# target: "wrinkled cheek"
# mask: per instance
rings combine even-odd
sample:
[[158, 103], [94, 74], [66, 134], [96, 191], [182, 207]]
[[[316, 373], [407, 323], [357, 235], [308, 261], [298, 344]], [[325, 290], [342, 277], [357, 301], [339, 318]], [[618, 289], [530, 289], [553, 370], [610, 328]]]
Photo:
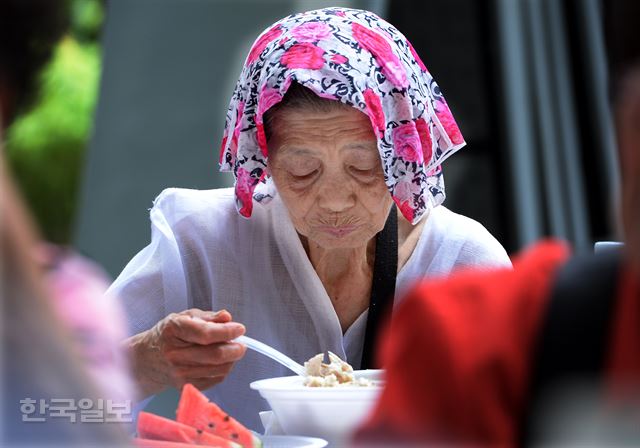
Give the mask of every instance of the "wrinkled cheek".
[[392, 200], [384, 181], [380, 180], [374, 185], [369, 188], [362, 190], [366, 193], [368, 202], [379, 209], [382, 209], [390, 207]]
[[313, 203], [313, 198], [309, 191], [298, 192], [285, 189], [285, 191], [279, 191], [280, 195], [281, 195], [289, 214], [289, 216], [297, 232], [307, 237], [309, 232], [308, 217], [312, 215]]
[[376, 231], [380, 231], [384, 226], [387, 217], [393, 201], [384, 183], [382, 185], [378, 185], [374, 188], [372, 188], [363, 191], [363, 200], [367, 209], [368, 209], [372, 216], [372, 222], [375, 223]]

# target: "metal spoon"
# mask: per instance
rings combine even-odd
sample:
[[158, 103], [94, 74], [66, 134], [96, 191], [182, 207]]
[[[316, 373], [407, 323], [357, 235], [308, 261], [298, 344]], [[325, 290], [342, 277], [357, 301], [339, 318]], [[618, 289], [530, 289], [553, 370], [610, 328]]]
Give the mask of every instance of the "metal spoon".
[[233, 340], [234, 341], [245, 345], [249, 348], [262, 354], [276, 361], [301, 376], [306, 376], [306, 369], [300, 364], [296, 362], [284, 354], [275, 349], [270, 346], [252, 338], [243, 335]]

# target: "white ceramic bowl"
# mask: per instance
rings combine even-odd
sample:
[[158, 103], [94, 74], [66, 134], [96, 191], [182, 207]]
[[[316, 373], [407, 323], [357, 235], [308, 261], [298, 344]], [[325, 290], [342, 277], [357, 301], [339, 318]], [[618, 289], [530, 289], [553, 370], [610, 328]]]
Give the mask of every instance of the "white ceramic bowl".
[[258, 391], [269, 403], [281, 427], [286, 434], [319, 437], [327, 440], [334, 444], [344, 443], [366, 418], [373, 407], [383, 387], [382, 370], [364, 370], [355, 372], [357, 377], [364, 377], [374, 381], [374, 386], [368, 387], [343, 386], [330, 388], [308, 387], [303, 385], [303, 378], [299, 376], [280, 377], [257, 381], [250, 384], [251, 388]]

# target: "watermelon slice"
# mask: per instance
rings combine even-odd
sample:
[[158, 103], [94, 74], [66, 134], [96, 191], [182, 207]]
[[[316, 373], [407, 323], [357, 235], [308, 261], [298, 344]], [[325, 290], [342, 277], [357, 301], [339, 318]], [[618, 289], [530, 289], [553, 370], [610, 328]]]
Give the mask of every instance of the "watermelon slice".
[[177, 421], [205, 432], [219, 436], [231, 441], [238, 443], [245, 448], [254, 448], [261, 447], [262, 443], [258, 437], [240, 423], [231, 417], [221, 409], [214, 403], [210, 402], [207, 397], [191, 384], [184, 384], [177, 410]]
[[175, 442], [171, 441], [148, 439], [140, 438], [133, 438], [133, 446], [140, 448], [192, 448], [195, 446], [190, 443]]
[[151, 439], [159, 441], [172, 442], [179, 442], [187, 444], [193, 444], [211, 446], [222, 448], [240, 448], [240, 445], [224, 438], [215, 435], [175, 421], [146, 412], [140, 412], [137, 421], [137, 428], [138, 436], [143, 439]]

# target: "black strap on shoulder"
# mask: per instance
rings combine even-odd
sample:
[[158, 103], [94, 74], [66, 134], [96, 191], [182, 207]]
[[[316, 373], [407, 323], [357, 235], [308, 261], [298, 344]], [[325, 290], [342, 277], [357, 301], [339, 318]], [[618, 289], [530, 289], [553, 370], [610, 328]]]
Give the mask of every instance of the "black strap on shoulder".
[[395, 291], [398, 259], [398, 248], [397, 215], [396, 207], [394, 204], [386, 221], [384, 229], [376, 235], [376, 242], [374, 268], [365, 337], [361, 365], [361, 369], [377, 368], [375, 357], [376, 349], [381, 325], [392, 312]]
[[561, 391], [563, 385], [591, 384], [597, 387], [601, 384], [602, 373], [605, 365], [611, 319], [616, 298], [621, 259], [620, 252], [608, 252], [590, 256], [576, 257], [560, 269], [553, 287], [550, 301], [542, 324], [540, 336], [533, 360], [532, 375], [528, 398], [529, 405], [524, 416], [521, 445], [534, 445], [545, 442], [545, 434], [539, 434], [535, 429], [536, 423], [544, 415], [545, 407], [552, 398], [558, 398], [556, 393]]

